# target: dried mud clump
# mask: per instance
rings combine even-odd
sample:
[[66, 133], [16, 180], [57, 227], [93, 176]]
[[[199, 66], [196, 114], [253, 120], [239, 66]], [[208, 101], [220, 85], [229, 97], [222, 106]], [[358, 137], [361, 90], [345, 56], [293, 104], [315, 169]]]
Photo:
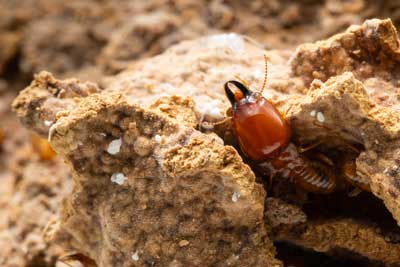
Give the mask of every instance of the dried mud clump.
[[[135, 105], [129, 105], [120, 95], [108, 94], [94, 94], [81, 100], [75, 108], [60, 115], [49, 133], [49, 139], [58, 153], [68, 159], [72, 166], [76, 186], [71, 196], [63, 206], [60, 222], [55, 226], [53, 238], [65, 246], [84, 253], [95, 260], [101, 266], [130, 266], [134, 263], [139, 265], [182, 266], [199, 266], [203, 265], [224, 266], [228, 260], [231, 266], [280, 265], [274, 258], [274, 250], [262, 223], [264, 193], [261, 186], [254, 182], [255, 177], [233, 148], [223, 146], [219, 137], [202, 134], [190, 127], [179, 125], [176, 121], [155, 111], [145, 110]], [[121, 140], [116, 150], [110, 150], [110, 144], [117, 139]], [[159, 101], [153, 105], [161, 106]]]
[[373, 19], [365, 22], [361, 27], [357, 26], [353, 26], [343, 33], [334, 36], [326, 40], [318, 42], [314, 44], [306, 44], [299, 46], [292, 62], [292, 67], [294, 75], [301, 76], [308, 85], [315, 79], [326, 81], [329, 77], [337, 75], [347, 71], [352, 71], [355, 75], [357, 79], [364, 80], [373, 77], [378, 77], [388, 81], [392, 79], [393, 74], [397, 73], [399, 69], [398, 63], [400, 59], [400, 46], [396, 30], [390, 19], [384, 20]]
[[101, 48], [102, 43], [101, 40], [97, 40], [95, 35], [89, 27], [72, 18], [64, 17], [52, 17], [31, 23], [24, 31], [31, 33], [25, 35], [21, 53], [23, 54], [21, 68], [28, 73], [32, 71], [37, 72], [46, 69], [51, 70], [56, 73], [65, 74], [74, 70], [87, 68], [94, 65], [94, 61]]
[[[397, 67], [398, 41], [397, 34], [390, 20], [370, 20], [359, 26], [353, 26], [345, 32], [320, 42], [300, 46], [296, 51], [265, 51], [244, 37], [233, 34], [212, 36], [182, 43], [172, 47], [160, 56], [136, 62], [120, 74], [105, 80], [99, 86], [72, 79], [60, 81], [47, 72], [40, 73], [14, 102], [13, 107], [27, 126], [48, 137], [52, 146], [71, 165], [75, 187], [62, 206], [60, 217], [47, 233], [48, 240], [94, 259], [99, 266], [204, 266], [279, 266], [271, 241], [283, 241], [344, 258], [356, 256], [394, 266], [399, 265], [400, 221], [399, 132]], [[294, 144], [305, 147], [317, 143], [321, 143], [305, 155], [317, 161], [319, 153], [329, 158], [338, 177], [337, 191], [328, 195], [309, 194], [277, 176], [265, 200], [267, 188], [256, 182], [256, 174], [243, 161], [236, 149], [225, 144], [234, 144], [229, 123], [217, 124], [225, 119], [229, 104], [223, 92], [222, 84], [238, 75], [256, 89], [263, 79], [263, 53], [269, 60], [268, 88], [263, 92], [291, 122]], [[371, 190], [351, 197], [352, 186], [342, 179], [341, 166], [345, 162], [354, 162], [358, 175], [365, 179]], [[51, 120], [51, 127], [43, 127], [44, 120]]]
[[[235, 149], [223, 146], [219, 138], [203, 134], [194, 129], [197, 120], [194, 102], [188, 98], [161, 98], [149, 104], [149, 110], [144, 110], [135, 105], [127, 104], [123, 99], [132, 100], [127, 94], [117, 98], [113, 89], [105, 90], [100, 94], [80, 94], [87, 88], [76, 80], [57, 81], [49, 73], [41, 73], [13, 104], [25, 124], [43, 134], [45, 121], [49, 120], [53, 123], [48, 129], [49, 139], [59, 154], [65, 156], [74, 167], [77, 186], [77, 191], [66, 204], [53, 238], [66, 247], [83, 252], [102, 266], [121, 264], [130, 265], [132, 261], [142, 264], [156, 264], [178, 266], [209, 264], [215, 266], [225, 266], [227, 258], [231, 266], [280, 265], [273, 257], [274, 250], [262, 223], [264, 193], [261, 186], [256, 184], [249, 168], [243, 164]], [[108, 148], [112, 142], [119, 139], [123, 142], [115, 154]], [[107, 203], [109, 199], [116, 199], [113, 203], [98, 207], [96, 203]], [[92, 181], [98, 181], [102, 186], [98, 192]], [[101, 210], [101, 214], [93, 214], [94, 205]], [[109, 241], [102, 243], [95, 239], [106, 237]], [[92, 188], [90, 195], [79, 188]], [[82, 221], [82, 211], [87, 219]], [[73, 124], [79, 128], [70, 130]], [[131, 241], [127, 241], [128, 235], [132, 235]], [[88, 232], [88, 228], [93, 228], [93, 233]], [[189, 126], [178, 126], [178, 122]], [[132, 223], [137, 225], [133, 232]], [[98, 201], [95, 195], [100, 192]], [[131, 95], [136, 93], [132, 88]], [[237, 214], [245, 214], [240, 218]], [[93, 247], [98, 242], [98, 248]]]
[[[304, 142], [309, 142], [328, 137], [335, 140], [334, 135], [338, 135], [349, 143], [362, 145], [365, 149], [357, 159], [357, 171], [369, 179], [372, 191], [375, 195], [383, 200], [395, 219], [400, 223], [400, 198], [399, 175], [397, 171], [399, 164], [399, 137], [400, 119], [398, 112], [399, 89], [395, 74], [400, 58], [400, 45], [396, 30], [389, 20], [371, 20], [358, 27], [353, 26], [344, 33], [335, 36], [325, 41], [299, 47], [291, 64], [295, 75], [301, 75], [307, 84], [312, 72], [307, 71], [308, 66], [312, 67], [315, 60], [319, 58], [321, 67], [316, 69], [324, 75], [324, 80], [329, 79], [324, 83], [317, 80], [312, 84], [308, 93], [309, 98], [296, 108], [292, 107], [294, 127], [299, 126], [298, 136]], [[318, 127], [311, 125], [319, 119], [310, 115], [312, 111], [323, 113], [323, 124], [332, 131], [317, 131]], [[360, 50], [361, 54], [357, 60], [348, 55], [347, 45], [340, 45], [343, 40]], [[358, 63], [363, 65], [371, 70], [368, 74], [359, 72], [363, 69]]]
[[399, 5], [396, 1], [386, 0], [377, 1], [359, 0], [350, 1], [322, 0], [307, 1], [303, 0], [262, 1], [258, 0], [252, 2], [208, 0], [170, 1], [151, 0], [145, 1], [119, 1], [111, 0], [99, 1], [91, 0], [83, 1], [77, 0], [63, 1], [41, 0], [28, 0], [20, 1], [0, 0], [0, 8], [0, 75], [15, 62], [18, 73], [31, 75], [45, 69], [61, 77], [78, 76], [98, 80], [102, 73], [113, 74], [123, 70], [128, 63], [136, 59], [153, 56], [164, 51], [171, 45], [187, 39], [193, 39], [211, 33], [234, 32], [248, 35], [268, 47], [283, 48], [292, 48], [302, 43], [323, 39], [353, 24], [360, 24], [365, 18], [378, 17], [391, 17], [397, 26], [400, 22]]
[[34, 88], [27, 93], [21, 92], [17, 101], [13, 102], [13, 106], [17, 111], [17, 115], [23, 119], [23, 123], [27, 125], [41, 134], [47, 134], [49, 129], [56, 119], [55, 113], [75, 108], [78, 97], [83, 97], [95, 92], [101, 91], [96, 84], [88, 82], [86, 83], [81, 83], [76, 79], [69, 79], [62, 81], [56, 80], [51, 73], [46, 72], [42, 72], [36, 76], [34, 81], [29, 87]]
[[[3, 184], [0, 201], [1, 212], [0, 229], [0, 246], [2, 249], [0, 252], [0, 265], [13, 267], [18, 266], [52, 266], [61, 255], [65, 253], [62, 248], [53, 245], [45, 241], [43, 235], [44, 228], [48, 223], [56, 218], [63, 198], [70, 193], [72, 186], [72, 180], [69, 176], [69, 171], [60, 159], [52, 162], [47, 162], [40, 160], [33, 160], [27, 164], [20, 164], [21, 174], [16, 178], [11, 172], [7, 172], [1, 177], [3, 180]], [[29, 148], [24, 153], [30, 153]], [[31, 157], [36, 155], [32, 153]]]
[[0, 266], [14, 267], [27, 266], [53, 266], [57, 258], [65, 252], [61, 248], [45, 242], [43, 235], [43, 229], [50, 221], [57, 217], [62, 200], [65, 196], [71, 193], [72, 181], [69, 174], [69, 170], [61, 158], [55, 157], [45, 139], [41, 139], [24, 129], [9, 109], [13, 95], [7, 93], [0, 96], [0, 120], [2, 124], [0, 128], [0, 178], [2, 183], [0, 187], [0, 248]]

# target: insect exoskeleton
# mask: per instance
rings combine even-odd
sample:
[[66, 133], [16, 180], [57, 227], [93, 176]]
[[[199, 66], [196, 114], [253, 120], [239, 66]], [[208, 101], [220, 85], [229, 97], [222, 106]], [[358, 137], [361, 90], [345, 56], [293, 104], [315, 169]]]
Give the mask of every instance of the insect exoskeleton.
[[258, 169], [262, 169], [266, 173], [273, 175], [279, 174], [281, 176], [286, 177], [307, 191], [318, 193], [329, 193], [334, 190], [336, 183], [336, 176], [321, 164], [315, 164], [299, 153], [295, 145], [290, 142], [291, 133], [291, 129], [288, 122], [271, 102], [262, 96], [262, 92], [265, 86], [267, 80], [265, 75], [263, 86], [260, 92], [251, 91], [248, 87], [241, 82], [233, 80], [226, 82], [224, 88], [227, 96], [232, 106], [232, 118], [233, 128], [241, 150], [247, 157], [256, 163]]

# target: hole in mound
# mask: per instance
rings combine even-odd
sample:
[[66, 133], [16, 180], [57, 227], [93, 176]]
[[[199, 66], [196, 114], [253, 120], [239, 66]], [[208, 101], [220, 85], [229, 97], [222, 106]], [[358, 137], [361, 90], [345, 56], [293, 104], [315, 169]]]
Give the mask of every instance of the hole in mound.
[[366, 258], [354, 255], [346, 251], [336, 251], [332, 252], [332, 255], [327, 255], [323, 253], [317, 252], [310, 250], [306, 250], [300, 247], [290, 244], [286, 242], [273, 242], [277, 250], [277, 258], [283, 262], [285, 267], [351, 267], [355, 266], [360, 267], [380, 267], [385, 265], [379, 262], [372, 262]]
[[[310, 221], [334, 219], [353, 219], [375, 229], [377, 233], [383, 236], [388, 243], [400, 243], [400, 228], [390, 212], [386, 208], [383, 201], [368, 191], [364, 191], [354, 196], [349, 196], [354, 187], [342, 178], [343, 174], [340, 167], [344, 160], [353, 162], [358, 155], [350, 151], [333, 149], [329, 150], [323, 150], [321, 146], [320, 149], [314, 149], [306, 153], [307, 157], [312, 160], [318, 160], [317, 154], [321, 154], [329, 158], [335, 165], [329, 166], [336, 175], [337, 187], [334, 192], [327, 194], [319, 194], [307, 193], [300, 189], [294, 184], [284, 179], [274, 182], [272, 190], [269, 187], [269, 196], [274, 196], [296, 205], [301, 206]], [[356, 149], [362, 150], [362, 147]]]
[[34, 256], [34, 257], [27, 261], [26, 267], [48, 267], [55, 266], [56, 261], [56, 257], [46, 258], [45, 252], [41, 252], [35, 255]]
[[334, 218], [351, 218], [366, 224], [375, 228], [378, 234], [381, 234], [387, 242], [396, 243], [400, 243], [400, 228], [381, 200], [377, 198], [371, 193], [367, 192], [363, 192], [358, 195], [353, 197], [349, 197], [346, 192], [341, 191], [326, 195], [318, 195], [310, 194], [307, 202], [303, 206], [303, 210], [307, 215], [309, 220], [327, 219]]

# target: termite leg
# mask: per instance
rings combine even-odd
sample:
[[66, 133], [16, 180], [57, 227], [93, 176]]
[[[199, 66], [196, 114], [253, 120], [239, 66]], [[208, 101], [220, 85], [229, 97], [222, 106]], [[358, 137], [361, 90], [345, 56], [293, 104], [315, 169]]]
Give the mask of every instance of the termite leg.
[[268, 193], [272, 188], [273, 183], [275, 175], [274, 173], [271, 173], [269, 177], [269, 180], [267, 189]]
[[302, 148], [304, 147], [302, 147], [298, 148], [299, 153], [304, 153], [320, 145], [321, 143], [322, 145], [322, 141], [319, 141], [307, 147]]
[[355, 187], [352, 191], [348, 193], [349, 198], [350, 197], [354, 197], [358, 196], [362, 191], [363, 193], [363, 190], [357, 187]]
[[335, 166], [334, 162], [328, 157], [321, 153], [317, 153], [316, 155], [318, 159], [319, 159], [326, 164], [331, 166]]
[[324, 128], [330, 131], [339, 139], [343, 142], [343, 144], [351, 150], [358, 154], [361, 152], [361, 151], [354, 146], [345, 141], [343, 137], [339, 135], [339, 134], [329, 127], [328, 127], [325, 125], [319, 123], [315, 121], [313, 121], [313, 123], [315, 126]]
[[231, 117], [225, 117], [225, 118], [219, 121], [215, 122], [207, 122], [201, 119], [201, 121], [199, 123], [199, 128], [200, 132], [203, 128], [206, 129], [211, 129], [215, 127], [216, 126], [226, 123], [231, 120]]

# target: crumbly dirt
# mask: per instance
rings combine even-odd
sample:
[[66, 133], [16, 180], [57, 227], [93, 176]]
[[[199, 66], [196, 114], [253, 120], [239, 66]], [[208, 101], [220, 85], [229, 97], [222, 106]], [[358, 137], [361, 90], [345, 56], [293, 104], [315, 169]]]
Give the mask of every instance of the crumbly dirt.
[[[2, 123], [0, 130], [1, 135], [0, 142], [1, 150], [0, 155], [1, 161], [0, 168], [2, 185], [0, 189], [0, 248], [0, 266], [54, 266], [57, 258], [64, 253], [63, 249], [49, 244], [44, 241], [43, 234], [44, 227], [52, 220], [57, 217], [62, 200], [72, 189], [72, 180], [69, 174], [69, 170], [61, 158], [54, 156], [49, 157], [49, 148], [46, 139], [40, 139], [22, 127], [15, 116], [10, 114], [9, 106], [14, 95], [5, 93], [2, 97], [0, 116]], [[42, 146], [34, 146], [38, 141]]]
[[133, 60], [153, 56], [162, 52], [172, 45], [184, 40], [197, 38], [201, 36], [214, 33], [231, 32], [246, 34], [267, 48], [293, 48], [300, 44], [326, 38], [354, 24], [360, 24], [364, 19], [376, 17], [382, 18], [391, 17], [396, 26], [400, 23], [399, 5], [396, 1], [384, 0], [377, 1], [363, 0], [344, 1], [328, 0], [264, 1], [260, 0], [254, 1], [250, 4], [239, 1], [162, 1], [158, 0], [144, 1], [120, 1], [108, 0], [99, 2], [92, 0], [86, 1], [74, 0], [70, 1], [28, 0], [20, 1], [0, 0], [0, 26], [2, 45], [0, 60], [0, 76], [12, 60], [17, 61], [18, 71], [30, 75], [45, 70], [50, 71], [58, 76], [68, 77], [72, 76], [94, 81], [102, 78], [102, 73], [114, 74], [122, 70]]
[[[138, 262], [144, 266], [155, 264], [176, 266], [210, 264], [216, 266], [225, 266], [227, 258], [231, 266], [251, 266], [255, 264], [278, 265], [270, 239], [288, 242], [341, 257], [357, 255], [393, 266], [398, 265], [399, 241], [399, 193], [395, 183], [399, 178], [395, 171], [399, 122], [396, 106], [387, 104], [396, 101], [392, 93], [382, 102], [374, 85], [386, 84], [389, 93], [396, 91], [397, 83], [392, 83], [395, 72], [380, 61], [369, 61], [370, 67], [379, 70], [376, 75], [363, 77], [356, 68], [340, 69], [347, 57], [327, 57], [331, 69], [324, 80], [314, 79], [310, 85], [306, 72], [295, 73], [296, 62], [303, 63], [314, 57], [312, 51], [320, 51], [319, 57], [332, 54], [331, 42], [346, 38], [361, 49], [369, 42], [360, 41], [374, 29], [378, 55], [397, 54], [395, 46], [385, 44], [399, 42], [390, 20], [371, 20], [327, 40], [299, 47], [292, 55], [286, 51], [265, 51], [245, 38], [233, 34], [208, 37], [182, 43], [169, 49], [163, 55], [135, 63], [122, 73], [104, 80], [100, 86], [71, 79], [62, 81], [45, 72], [39, 74], [29, 87], [14, 101], [13, 107], [27, 126], [48, 137], [53, 147], [71, 165], [76, 187], [61, 209], [61, 216], [47, 237], [49, 241], [80, 252], [94, 259], [100, 266], [119, 265], [130, 266], [132, 255], [139, 255]], [[277, 179], [264, 205], [265, 192], [234, 148], [222, 145], [224, 141], [213, 133], [213, 123], [224, 120], [229, 104], [224, 95], [221, 81], [229, 80], [237, 74], [254, 88], [263, 81], [263, 52], [269, 60], [268, 88], [263, 92], [291, 122], [294, 143], [301, 146], [322, 142], [309, 156], [325, 154], [338, 170], [343, 160], [354, 160], [357, 169], [368, 182], [372, 193], [364, 192], [360, 196], [350, 197], [352, 186], [339, 178], [337, 192], [328, 196], [316, 196], [307, 194], [285, 180]], [[110, 142], [121, 138], [122, 144], [117, 154], [107, 153]], [[51, 118], [53, 123], [48, 129], [41, 127], [45, 118]], [[359, 203], [369, 203], [370, 211], [363, 211]], [[320, 237], [327, 233], [331, 238], [320, 243]], [[161, 225], [166, 211], [172, 214]], [[181, 63], [173, 68], [168, 67], [172, 61]], [[222, 123], [227, 132], [231, 131], [228, 123]], [[164, 252], [163, 243], [170, 244]], [[134, 221], [135, 229], [128, 227]]]
[[[126, 103], [119, 95], [108, 97], [104, 94], [90, 96], [80, 102], [77, 108], [59, 118], [50, 133], [51, 143], [59, 154], [67, 158], [72, 165], [76, 187], [63, 206], [59, 227], [52, 238], [88, 255], [96, 261], [99, 266], [132, 266], [132, 255], [139, 255], [135, 263], [144, 266], [152, 265], [161, 266], [226, 266], [228, 260], [230, 266], [274, 266], [280, 263], [272, 258], [275, 252], [262, 224], [264, 191], [261, 186], [255, 183], [255, 177], [233, 148], [223, 146], [223, 142], [218, 137], [199, 133], [192, 128], [182, 126], [160, 115]], [[107, 145], [115, 138], [122, 138], [121, 150], [114, 156], [106, 151]], [[120, 183], [113, 183], [112, 178], [116, 173], [122, 173], [125, 180]], [[72, 238], [63, 239], [67, 232]]]
[[[66, 1], [30, 0], [18, 1], [0, 0], [0, 176], [3, 182], [0, 188], [0, 248], [0, 266], [66, 266], [56, 260], [66, 253], [80, 252], [95, 259], [100, 265], [107, 266], [123, 259], [125, 265], [152, 266], [158, 261], [170, 262], [170, 266], [188, 266], [207, 263], [224, 266], [223, 257], [232, 266], [275, 265], [279, 265], [271, 241], [284, 241], [345, 259], [356, 255], [388, 265], [398, 266], [399, 223], [400, 213], [398, 118], [399, 96], [398, 74], [399, 43], [395, 27], [400, 25], [399, 4], [395, 1], [302, 1], [254, 1], [250, 4], [239, 1], [171, 1]], [[295, 144], [305, 147], [322, 141], [306, 155], [325, 154], [339, 167], [345, 160], [355, 160], [357, 169], [370, 184], [372, 193], [362, 193], [360, 197], [347, 197], [352, 187], [339, 179], [339, 193], [326, 198], [310, 196], [286, 181], [276, 180], [272, 188], [268, 187], [261, 176], [255, 184], [253, 174], [232, 149], [225, 145], [237, 145], [230, 125], [228, 105], [222, 89], [222, 84], [238, 75], [256, 89], [260, 87], [264, 75], [263, 53], [269, 60], [268, 87], [264, 93], [292, 123]], [[118, 166], [127, 165], [131, 174], [122, 186], [105, 179], [105, 170], [112, 171], [112, 157], [106, 151], [110, 142], [126, 133], [132, 152], [124, 151]], [[144, 165], [154, 177], [160, 177], [160, 166], [154, 167], [149, 157], [171, 157], [163, 166], [171, 185], [154, 181], [132, 182], [133, 177], [148, 177], [137, 169]], [[185, 129], [181, 139], [197, 141], [181, 144], [160, 128], [139, 117], [142, 113]], [[193, 214], [202, 214], [206, 224], [190, 223], [185, 208], [190, 201], [219, 208], [204, 211], [190, 210]], [[32, 80], [34, 73], [38, 73], [30, 87], [15, 101], [14, 108], [25, 126], [42, 135], [41, 140], [21, 126], [9, 109], [11, 98]], [[66, 121], [69, 128], [77, 119], [81, 128], [72, 132], [101, 132], [99, 139], [59, 132], [59, 121]], [[92, 114], [95, 122], [85, 122], [77, 111], [96, 110], [98, 105], [107, 102], [102, 107], [111, 113]], [[82, 159], [100, 156], [92, 166], [101, 166], [83, 175], [77, 169]], [[199, 202], [195, 193], [208, 194], [222, 185], [228, 193]], [[140, 223], [137, 230], [124, 240], [127, 221]], [[120, 104], [136, 111], [119, 122]], [[164, 226], [151, 220], [164, 217], [155, 207], [171, 212]], [[352, 24], [359, 24], [372, 17], [389, 18], [393, 21], [370, 20], [332, 37]], [[54, 157], [46, 142], [50, 130], [52, 144], [62, 156]], [[235, 169], [230, 169], [217, 159], [227, 154]], [[107, 206], [106, 202], [121, 186], [121, 196]], [[234, 32], [247, 36], [231, 34], [196, 39], [201, 35]], [[159, 189], [174, 191], [177, 199], [168, 199]], [[360, 202], [373, 204], [372, 212], [361, 211]], [[208, 243], [206, 260], [199, 255], [204, 242]], [[135, 207], [130, 203], [140, 200], [151, 208]], [[233, 187], [247, 192], [233, 198]], [[121, 215], [121, 223], [114, 223], [114, 209]], [[312, 112], [324, 114], [323, 126]], [[141, 194], [127, 193], [137, 189], [151, 198], [142, 199]], [[318, 242], [324, 234], [331, 235], [329, 242]], [[163, 236], [147, 235], [147, 231], [154, 233], [162, 228]], [[94, 215], [93, 207], [113, 207], [113, 211], [102, 208]], [[139, 119], [139, 126], [130, 126], [131, 118]], [[345, 203], [337, 208], [329, 205], [340, 200]], [[72, 194], [71, 168], [76, 181]], [[183, 171], [173, 178], [171, 168]], [[137, 248], [139, 262], [131, 260]], [[96, 178], [93, 189], [89, 177]], [[134, 156], [140, 160], [126, 162]], [[237, 218], [244, 213], [247, 218]]]

